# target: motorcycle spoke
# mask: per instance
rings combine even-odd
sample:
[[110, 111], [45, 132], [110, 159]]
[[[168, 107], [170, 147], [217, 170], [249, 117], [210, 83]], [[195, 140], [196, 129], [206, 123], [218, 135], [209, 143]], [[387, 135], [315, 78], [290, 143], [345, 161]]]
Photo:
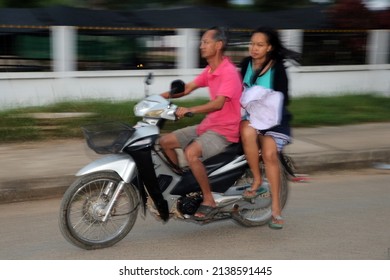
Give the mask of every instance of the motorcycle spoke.
[[[103, 241], [111, 238], [121, 232], [129, 219], [130, 215], [137, 210], [137, 205], [133, 204], [133, 199], [129, 197], [125, 191], [121, 193], [106, 222], [102, 222], [104, 209], [108, 203], [109, 199], [104, 192], [106, 187], [112, 182], [108, 180], [96, 180], [98, 181], [93, 181], [80, 187], [73, 197], [68, 214], [69, 223], [73, 231], [81, 238], [88, 241]], [[102, 214], [99, 213], [101, 210]]]
[[267, 218], [269, 217], [271, 212], [270, 208], [260, 208], [256, 209], [246, 210], [241, 211], [241, 215], [247, 219], [247, 220], [254, 221], [261, 221], [265, 219], [265, 217]]

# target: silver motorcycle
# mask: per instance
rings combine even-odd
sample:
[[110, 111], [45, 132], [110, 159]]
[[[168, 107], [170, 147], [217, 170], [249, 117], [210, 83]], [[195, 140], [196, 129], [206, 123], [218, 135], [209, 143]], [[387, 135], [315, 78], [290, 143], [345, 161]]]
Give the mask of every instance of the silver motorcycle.
[[[159, 95], [150, 95], [134, 106], [134, 115], [143, 118], [133, 126], [122, 123], [105, 123], [82, 127], [88, 146], [98, 154], [108, 154], [88, 164], [77, 173], [75, 182], [66, 190], [60, 206], [59, 225], [63, 236], [71, 243], [83, 249], [97, 249], [112, 246], [124, 238], [131, 230], [138, 216], [140, 209], [144, 214], [147, 210], [163, 223], [173, 218], [188, 222], [193, 222], [201, 225], [223, 219], [231, 219], [244, 226], [252, 227], [266, 224], [271, 218], [271, 195], [267, 178], [263, 178], [263, 193], [249, 201], [242, 198], [242, 193], [251, 186], [252, 176], [240, 143], [232, 144], [223, 152], [204, 161], [218, 211], [213, 217], [205, 221], [198, 221], [193, 216], [202, 201], [202, 194], [199, 186], [187, 164], [181, 150], [177, 150], [180, 164], [176, 165], [170, 162], [159, 145], [160, 131], [166, 121], [177, 121], [175, 113], [177, 106]], [[289, 157], [280, 152], [281, 180], [280, 196], [282, 208], [286, 204], [288, 193], [288, 178], [294, 175]], [[172, 82], [170, 91], [171, 97], [184, 90], [184, 82], [177, 80]], [[259, 164], [263, 175], [266, 167], [260, 159]]]

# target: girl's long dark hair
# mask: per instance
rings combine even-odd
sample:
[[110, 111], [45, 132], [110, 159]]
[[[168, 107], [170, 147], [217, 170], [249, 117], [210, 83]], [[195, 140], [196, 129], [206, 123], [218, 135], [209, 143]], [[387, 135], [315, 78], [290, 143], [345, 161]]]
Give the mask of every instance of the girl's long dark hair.
[[253, 34], [260, 33], [265, 34], [268, 40], [268, 42], [272, 47], [271, 51], [267, 55], [267, 57], [265, 62], [260, 69], [257, 69], [252, 77], [252, 84], [254, 83], [259, 75], [271, 60], [278, 61], [283, 61], [287, 60], [291, 61], [296, 64], [301, 64], [301, 54], [295, 51], [289, 49], [284, 46], [281, 41], [277, 30], [269, 27], [260, 27], [251, 32], [251, 37]]
[[295, 63], [300, 64], [301, 60], [301, 54], [295, 51], [289, 49], [284, 46], [281, 41], [277, 30], [274, 29], [269, 27], [259, 27], [253, 31], [251, 35], [255, 34], [256, 33], [262, 33], [266, 35], [268, 39], [268, 43], [272, 46], [272, 50], [270, 51], [268, 55], [269, 55], [268, 59], [271, 60], [290, 60]]

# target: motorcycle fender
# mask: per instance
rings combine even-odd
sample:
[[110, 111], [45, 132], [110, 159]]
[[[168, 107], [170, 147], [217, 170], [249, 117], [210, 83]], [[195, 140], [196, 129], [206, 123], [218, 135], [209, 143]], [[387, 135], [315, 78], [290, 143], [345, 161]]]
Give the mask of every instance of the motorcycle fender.
[[96, 172], [107, 171], [113, 171], [117, 173], [126, 183], [130, 183], [133, 178], [135, 177], [136, 173], [136, 165], [132, 157], [128, 155], [124, 154], [112, 154], [114, 155], [109, 155], [101, 158], [90, 163], [81, 169], [77, 172], [76, 176], [81, 176], [92, 173]]

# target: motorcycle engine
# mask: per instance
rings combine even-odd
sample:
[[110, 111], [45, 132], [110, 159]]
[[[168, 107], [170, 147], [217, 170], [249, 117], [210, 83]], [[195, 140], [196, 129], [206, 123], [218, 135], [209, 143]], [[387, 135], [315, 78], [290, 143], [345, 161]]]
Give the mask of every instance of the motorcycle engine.
[[203, 200], [201, 193], [196, 192], [198, 193], [192, 193], [188, 194], [184, 197], [180, 197], [177, 202], [177, 207], [180, 212], [184, 215], [186, 214], [190, 215], [194, 215]]

